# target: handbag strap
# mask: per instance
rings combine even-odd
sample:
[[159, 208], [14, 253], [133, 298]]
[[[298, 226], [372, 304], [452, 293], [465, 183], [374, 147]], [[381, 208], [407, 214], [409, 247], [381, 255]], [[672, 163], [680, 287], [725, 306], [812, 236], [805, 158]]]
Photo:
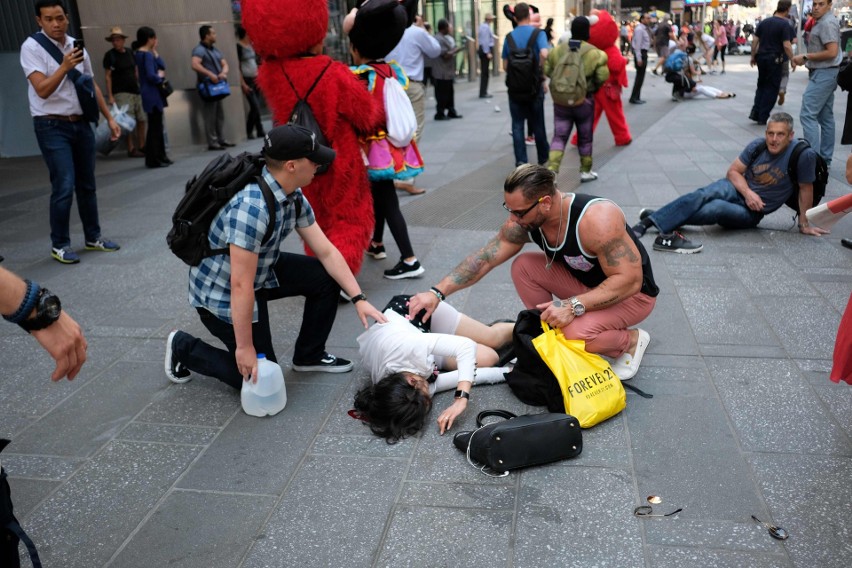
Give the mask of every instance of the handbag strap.
[[217, 75], [222, 72], [221, 62], [217, 60], [214, 55], [210, 48], [205, 45], [205, 48], [209, 57], [210, 57], [211, 61], [217, 70], [218, 71]]
[[483, 427], [483, 420], [488, 417], [495, 416], [503, 418], [507, 420], [518, 417], [515, 414], [505, 410], [494, 409], [490, 410], [481, 411], [477, 416], [477, 424], [478, 428]]
[[638, 395], [644, 398], [649, 399], [653, 398], [653, 395], [642, 390], [626, 382], [622, 381], [622, 386], [632, 391]]
[[[489, 473], [487, 464], [480, 464], [474, 461], [471, 455], [471, 448], [475, 434], [481, 430], [486, 426], [479, 426], [476, 430], [472, 432], [468, 440], [468, 444], [466, 452], [466, 456], [468, 463], [477, 469], [483, 474], [489, 477], [501, 478], [509, 475], [509, 470], [505, 471], [500, 474]], [[499, 410], [494, 411], [483, 411], [480, 415], [487, 412], [497, 412], [511, 414], [510, 412]], [[515, 415], [510, 416], [515, 418]]]

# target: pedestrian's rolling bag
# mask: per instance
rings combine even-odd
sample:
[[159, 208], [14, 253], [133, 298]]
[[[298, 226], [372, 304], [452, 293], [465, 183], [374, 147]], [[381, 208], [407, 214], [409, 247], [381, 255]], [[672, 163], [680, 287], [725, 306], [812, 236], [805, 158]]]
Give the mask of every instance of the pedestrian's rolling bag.
[[[466, 453], [469, 463], [486, 475], [501, 477], [507, 475], [510, 470], [545, 464], [575, 457], [582, 452], [582, 433], [577, 419], [570, 415], [558, 413], [532, 414], [519, 416], [504, 410], [485, 410], [477, 416], [477, 429], [471, 432], [458, 432], [453, 439], [454, 446]], [[491, 416], [496, 416], [507, 420], [484, 425], [483, 420]]]

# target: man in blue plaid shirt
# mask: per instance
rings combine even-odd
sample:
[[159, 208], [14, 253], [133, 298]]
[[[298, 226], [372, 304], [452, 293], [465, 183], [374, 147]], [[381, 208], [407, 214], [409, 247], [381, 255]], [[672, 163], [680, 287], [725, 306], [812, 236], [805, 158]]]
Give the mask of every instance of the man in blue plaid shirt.
[[[368, 317], [380, 322], [387, 321], [382, 313], [369, 303], [344, 259], [316, 223], [311, 207], [299, 188], [312, 180], [319, 166], [331, 163], [336, 152], [319, 144], [311, 131], [300, 126], [284, 125], [272, 129], [265, 138], [263, 151], [266, 162], [262, 175], [275, 197], [276, 213], [270, 216], [261, 188], [255, 182], [238, 192], [218, 214], [211, 225], [209, 239], [213, 249], [228, 248], [230, 254], [208, 257], [189, 271], [189, 298], [205, 327], [225, 344], [227, 351], [213, 346], [183, 331], [173, 330], [166, 341], [165, 373], [172, 382], [185, 383], [191, 379], [191, 371], [216, 378], [240, 390], [243, 380], [257, 379], [257, 353], [264, 353], [269, 360], [277, 361], [271, 339], [267, 301], [294, 296], [305, 296], [302, 324], [294, 349], [293, 370], [300, 371], [348, 372], [354, 367], [351, 362], [325, 352], [325, 344], [334, 322], [341, 289], [350, 296], [365, 329]], [[280, 252], [279, 245], [294, 229], [317, 257]], [[272, 216], [276, 227], [267, 243], [262, 242]]]

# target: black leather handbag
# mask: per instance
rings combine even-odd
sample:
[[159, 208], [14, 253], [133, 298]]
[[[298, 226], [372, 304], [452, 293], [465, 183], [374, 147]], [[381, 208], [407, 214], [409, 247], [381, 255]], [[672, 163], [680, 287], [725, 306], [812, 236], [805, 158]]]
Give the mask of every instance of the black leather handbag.
[[[577, 419], [570, 415], [559, 413], [534, 414], [518, 416], [505, 410], [485, 410], [477, 416], [477, 430], [457, 433], [453, 439], [454, 446], [466, 453], [468, 461], [483, 473], [490, 476], [501, 477], [508, 475], [509, 470], [544, 464], [575, 457], [582, 452], [582, 433]], [[508, 420], [483, 425], [483, 419], [491, 416], [497, 416]]]

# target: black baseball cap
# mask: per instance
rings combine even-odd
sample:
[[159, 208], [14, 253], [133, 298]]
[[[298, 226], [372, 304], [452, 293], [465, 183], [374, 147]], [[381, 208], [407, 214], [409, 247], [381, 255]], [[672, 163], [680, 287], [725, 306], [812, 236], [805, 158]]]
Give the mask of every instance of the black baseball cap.
[[336, 153], [333, 149], [319, 144], [315, 134], [310, 130], [301, 126], [288, 124], [274, 127], [266, 134], [262, 151], [265, 156], [274, 160], [285, 161], [306, 158], [319, 165], [328, 165], [334, 160]]

